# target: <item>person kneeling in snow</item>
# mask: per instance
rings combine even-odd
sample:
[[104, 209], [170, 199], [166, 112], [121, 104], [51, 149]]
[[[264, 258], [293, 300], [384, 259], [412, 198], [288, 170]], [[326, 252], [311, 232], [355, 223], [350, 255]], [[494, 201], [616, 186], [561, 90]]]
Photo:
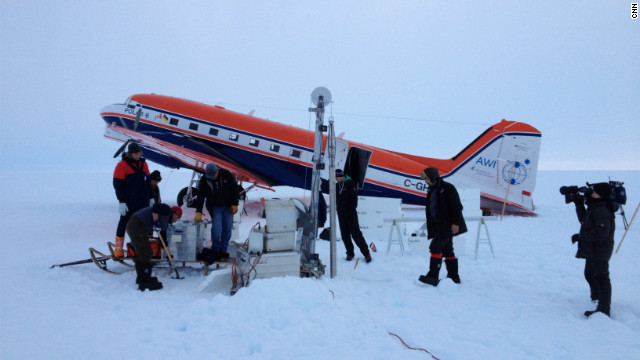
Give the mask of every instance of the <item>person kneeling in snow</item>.
[[150, 207], [144, 208], [134, 213], [127, 224], [126, 230], [133, 243], [136, 250], [135, 268], [137, 275], [136, 282], [140, 291], [149, 290], [157, 290], [163, 288], [162, 283], [158, 281], [156, 277], [151, 277], [153, 264], [151, 263], [152, 251], [149, 239], [149, 235], [154, 231], [160, 232], [160, 236], [166, 241], [166, 230], [169, 224], [177, 221], [182, 215], [182, 209], [177, 206], [171, 207], [162, 203], [157, 203]]

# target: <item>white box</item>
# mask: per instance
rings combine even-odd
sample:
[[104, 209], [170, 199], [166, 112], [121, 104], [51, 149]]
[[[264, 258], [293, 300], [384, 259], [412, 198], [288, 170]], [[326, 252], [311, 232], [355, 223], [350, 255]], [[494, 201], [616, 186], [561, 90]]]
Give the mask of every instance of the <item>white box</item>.
[[[390, 222], [385, 223], [384, 219], [397, 219], [403, 216], [401, 204], [401, 199], [393, 198], [384, 198], [359, 196], [357, 209], [360, 228], [365, 239], [368, 243], [372, 242], [387, 241], [389, 237], [390, 230], [392, 225]], [[395, 230], [393, 236], [397, 237]], [[399, 225], [404, 229], [404, 224]]]
[[276, 233], [270, 232], [264, 234], [264, 247], [267, 252], [280, 251], [290, 251], [294, 250], [296, 241], [296, 232], [291, 231]]
[[244, 249], [240, 248], [237, 251], [237, 257], [236, 274], [242, 276], [249, 281], [254, 279], [275, 277], [282, 276], [294, 276], [298, 277], [300, 274], [300, 254], [294, 251], [265, 253], [262, 256], [249, 254]]
[[457, 188], [463, 208], [463, 216], [467, 217], [474, 216], [482, 216], [482, 211], [480, 207], [480, 189], [464, 188]]
[[256, 229], [252, 229], [249, 235], [249, 239], [248, 248], [249, 253], [256, 253], [258, 254], [262, 252], [264, 248], [264, 233], [260, 230]]
[[423, 254], [429, 255], [429, 246], [431, 240], [426, 237], [428, 236], [410, 236], [412, 235], [406, 237], [410, 251], [414, 254], [419, 254], [425, 255]]
[[297, 224], [298, 212], [294, 203], [293, 200], [267, 200], [265, 203], [265, 210], [267, 222], [266, 232], [271, 233], [277, 233], [290, 231], [294, 233], [297, 229]]

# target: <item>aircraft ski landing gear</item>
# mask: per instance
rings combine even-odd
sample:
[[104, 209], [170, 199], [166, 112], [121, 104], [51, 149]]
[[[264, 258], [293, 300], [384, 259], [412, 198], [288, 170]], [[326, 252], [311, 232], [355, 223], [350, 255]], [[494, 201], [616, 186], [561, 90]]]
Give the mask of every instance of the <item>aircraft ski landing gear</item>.
[[187, 207], [192, 208], [194, 207], [195, 200], [197, 199], [197, 194], [198, 190], [195, 188], [191, 188], [191, 192], [189, 195], [189, 187], [184, 187], [179, 193], [177, 197], [177, 202], [178, 206], [182, 207], [185, 202]]

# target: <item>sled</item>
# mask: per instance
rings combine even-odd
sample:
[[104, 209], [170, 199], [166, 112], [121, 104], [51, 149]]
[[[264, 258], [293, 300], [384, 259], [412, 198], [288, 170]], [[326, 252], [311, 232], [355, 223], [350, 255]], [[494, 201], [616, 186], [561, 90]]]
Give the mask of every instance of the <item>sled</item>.
[[[131, 257], [116, 257], [114, 254], [114, 243], [108, 242], [108, 247], [111, 255], [105, 254], [93, 248], [89, 248], [91, 259], [92, 262], [100, 269], [111, 274], [120, 275], [125, 272], [118, 272], [108, 269], [107, 265], [107, 261], [110, 260], [132, 268], [135, 266], [134, 263], [135, 258]], [[218, 261], [211, 264], [201, 260], [187, 260], [173, 259], [176, 264], [182, 264], [182, 267], [186, 267], [189, 264], [200, 264], [204, 270], [204, 276], [208, 275], [210, 266], [215, 264], [215, 269], [218, 269], [222, 266], [234, 265], [236, 259], [231, 257], [223, 261]], [[166, 259], [151, 258], [151, 262], [155, 264], [167, 263], [170, 262]], [[83, 260], [75, 263], [87, 263], [87, 260]], [[169, 273], [171, 273], [173, 269], [169, 268]], [[73, 264], [71, 263], [67, 264], [63, 264], [62, 266]]]

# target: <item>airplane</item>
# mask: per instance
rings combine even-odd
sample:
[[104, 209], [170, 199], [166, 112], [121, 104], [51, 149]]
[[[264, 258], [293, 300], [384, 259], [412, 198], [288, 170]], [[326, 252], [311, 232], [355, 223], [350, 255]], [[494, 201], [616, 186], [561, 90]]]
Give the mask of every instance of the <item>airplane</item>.
[[[314, 132], [253, 116], [232, 111], [221, 107], [169, 96], [153, 94], [139, 94], [128, 97], [123, 104], [112, 104], [101, 109], [101, 118], [106, 122], [105, 137], [124, 142], [115, 158], [131, 140], [143, 148], [146, 159], [169, 168], [188, 168], [202, 175], [206, 164], [212, 162], [232, 172], [238, 181], [269, 189], [282, 185], [311, 190], [314, 146]], [[480, 189], [480, 203], [484, 213], [526, 215], [536, 215], [532, 195], [536, 181], [541, 132], [529, 124], [504, 119], [490, 127], [456, 155], [449, 159], [437, 159], [398, 152], [337, 138], [335, 164], [357, 183], [359, 195], [402, 199], [403, 204], [425, 205], [427, 186], [418, 174], [427, 167], [437, 167], [442, 178], [459, 188]], [[181, 206], [187, 187], [178, 194], [178, 202]], [[321, 172], [323, 182], [328, 180], [328, 167]], [[327, 136], [323, 135], [323, 150], [326, 146]]]

